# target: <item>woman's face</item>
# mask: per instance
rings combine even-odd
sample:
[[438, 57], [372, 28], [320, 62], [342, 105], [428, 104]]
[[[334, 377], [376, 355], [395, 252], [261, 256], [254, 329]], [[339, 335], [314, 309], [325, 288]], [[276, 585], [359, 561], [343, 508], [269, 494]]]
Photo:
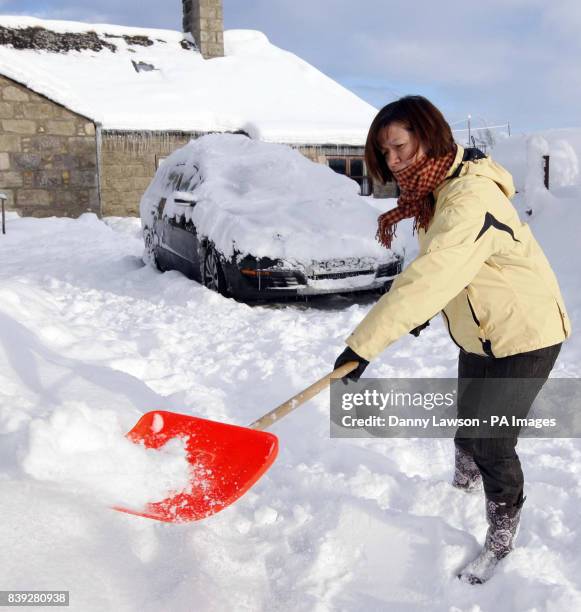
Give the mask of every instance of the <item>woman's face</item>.
[[391, 172], [399, 172], [425, 156], [425, 150], [422, 144], [418, 140], [414, 133], [410, 131], [401, 123], [394, 122], [381, 129], [378, 134], [378, 143], [381, 150], [384, 155], [387, 166]]

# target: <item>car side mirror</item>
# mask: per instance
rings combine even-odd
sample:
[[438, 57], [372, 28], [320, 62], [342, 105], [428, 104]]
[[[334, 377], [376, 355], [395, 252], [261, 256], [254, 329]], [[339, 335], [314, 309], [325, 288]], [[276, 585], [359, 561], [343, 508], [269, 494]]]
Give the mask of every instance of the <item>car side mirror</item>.
[[173, 199], [174, 203], [185, 206], [189, 206], [194, 207], [197, 203], [192, 193], [188, 192], [178, 191], [173, 192]]

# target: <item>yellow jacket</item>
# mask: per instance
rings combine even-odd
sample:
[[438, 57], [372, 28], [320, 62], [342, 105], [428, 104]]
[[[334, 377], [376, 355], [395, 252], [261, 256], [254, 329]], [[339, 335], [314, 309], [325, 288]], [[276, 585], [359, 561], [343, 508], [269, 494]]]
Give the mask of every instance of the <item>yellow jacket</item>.
[[419, 255], [396, 279], [389, 292], [380, 299], [348, 338], [346, 343], [361, 357], [370, 361], [396, 340], [440, 312], [455, 343], [466, 352], [503, 357], [554, 345], [570, 336], [571, 326], [556, 278], [543, 252], [526, 223], [521, 222], [509, 199], [515, 194], [512, 177], [505, 169], [488, 157], [479, 160], [462, 162], [464, 149], [458, 145], [458, 152], [446, 179], [434, 190], [435, 212], [427, 231], [419, 230], [418, 235], [420, 247]]

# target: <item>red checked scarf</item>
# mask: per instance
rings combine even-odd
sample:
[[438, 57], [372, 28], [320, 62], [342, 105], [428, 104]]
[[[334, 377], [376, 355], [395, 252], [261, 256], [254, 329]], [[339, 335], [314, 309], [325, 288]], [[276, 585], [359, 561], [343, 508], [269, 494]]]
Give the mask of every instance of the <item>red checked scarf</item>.
[[397, 203], [397, 207], [379, 216], [376, 238], [385, 248], [390, 248], [392, 241], [395, 236], [396, 224], [403, 219], [414, 217], [413, 232], [420, 228], [426, 229], [430, 222], [433, 215], [433, 205], [430, 195], [433, 191], [445, 178], [455, 158], [456, 150], [444, 156], [437, 158], [424, 157], [398, 172], [392, 172], [401, 192]]

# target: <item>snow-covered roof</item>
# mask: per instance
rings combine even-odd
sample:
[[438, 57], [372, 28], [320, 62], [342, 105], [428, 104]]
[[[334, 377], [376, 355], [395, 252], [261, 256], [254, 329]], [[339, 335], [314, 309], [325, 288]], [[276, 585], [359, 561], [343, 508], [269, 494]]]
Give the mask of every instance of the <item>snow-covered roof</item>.
[[[15, 48], [14, 44], [0, 44], [0, 73], [101, 124], [105, 129], [136, 130], [220, 131], [244, 129], [254, 137], [267, 141], [297, 144], [331, 144], [362, 145], [376, 109], [300, 58], [271, 44], [262, 32], [246, 30], [225, 31], [225, 57], [206, 60], [184, 40], [184, 34], [177, 31], [47, 20], [18, 16], [0, 16], [0, 27], [11, 29], [40, 28], [63, 35], [93, 32], [90, 48], [73, 49], [64, 51], [29, 48]], [[141, 64], [144, 70], [135, 70]]]

